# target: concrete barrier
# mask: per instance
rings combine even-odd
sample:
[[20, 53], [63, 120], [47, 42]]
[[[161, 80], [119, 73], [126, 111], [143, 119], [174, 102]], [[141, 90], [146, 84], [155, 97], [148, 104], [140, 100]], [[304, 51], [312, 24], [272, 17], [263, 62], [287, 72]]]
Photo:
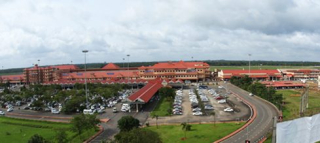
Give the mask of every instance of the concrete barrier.
[[82, 143], [89, 143], [90, 142], [102, 133], [104, 130], [102, 126], [98, 125], [99, 129], [99, 132], [98, 132], [94, 135]]
[[73, 118], [71, 117], [62, 117], [48, 116], [33, 115], [24, 114], [14, 113], [7, 113], [7, 115], [15, 116], [28, 117], [40, 118], [55, 119], [65, 119], [70, 120]]

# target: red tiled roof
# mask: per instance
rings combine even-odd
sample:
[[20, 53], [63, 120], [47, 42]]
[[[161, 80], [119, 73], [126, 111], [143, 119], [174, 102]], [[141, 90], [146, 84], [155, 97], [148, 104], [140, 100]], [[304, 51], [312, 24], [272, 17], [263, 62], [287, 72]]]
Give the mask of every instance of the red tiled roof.
[[279, 74], [281, 73], [277, 70], [250, 70], [250, 73], [249, 70], [222, 70], [224, 74], [228, 73], [235, 74], [247, 74], [251, 73], [252, 74], [256, 73], [271, 74]]
[[162, 81], [161, 79], [157, 79], [152, 81], [151, 81], [146, 85], [138, 91], [128, 97], [129, 100], [133, 102], [137, 100], [139, 100], [145, 103], [147, 103], [153, 96], [162, 86]]
[[63, 73], [62, 76], [63, 79], [76, 78], [74, 79], [81, 78], [86, 78], [84, 77], [91, 78], [109, 78], [126, 77], [138, 77], [138, 72], [136, 71], [104, 71], [92, 71], [88, 72], [81, 72], [67, 73]]
[[298, 83], [290, 81], [273, 81], [275, 82], [269, 81], [262, 81], [264, 82], [260, 82], [268, 87], [271, 87], [269, 86], [274, 87], [305, 87], [306, 85], [302, 83]]
[[110, 63], [106, 65], [101, 69], [115, 70], [120, 69], [120, 67], [112, 63]]
[[56, 68], [60, 70], [73, 70], [78, 69], [80, 68], [75, 65], [56, 65], [58, 66], [53, 66], [53, 68]]
[[196, 68], [205, 68], [210, 66], [206, 63], [202, 62], [188, 62], [180, 61], [178, 62], [170, 62], [162, 63], [158, 63], [152, 66], [146, 67], [143, 66], [138, 69], [179, 69]]
[[13, 81], [18, 80], [24, 80], [24, 75], [22, 74], [18, 74], [20, 75], [6, 75], [0, 76], [0, 79], [5, 80]]

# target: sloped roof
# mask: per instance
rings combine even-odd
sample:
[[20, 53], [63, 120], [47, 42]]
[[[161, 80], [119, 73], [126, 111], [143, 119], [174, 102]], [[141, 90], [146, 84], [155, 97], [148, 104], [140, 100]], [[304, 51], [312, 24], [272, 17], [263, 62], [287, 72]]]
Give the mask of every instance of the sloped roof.
[[115, 70], [120, 69], [120, 67], [112, 63], [110, 63], [108, 64], [103, 67], [102, 68], [102, 69]]
[[53, 66], [53, 68], [58, 68], [60, 70], [71, 70], [78, 69], [80, 68], [75, 65], [56, 65], [58, 66]]
[[143, 66], [138, 69], [179, 69], [196, 68], [202, 68], [209, 67], [209, 65], [207, 63], [203, 62], [188, 62], [181, 61], [177, 62], [170, 62], [158, 63], [152, 66], [146, 67]]
[[149, 101], [159, 89], [163, 86], [162, 84], [162, 80], [160, 79], [155, 79], [155, 80], [148, 82], [148, 84], [146, 85], [138, 91], [133, 94], [127, 98], [129, 99], [129, 100], [133, 102], [137, 100], [143, 101], [145, 103], [149, 102]]

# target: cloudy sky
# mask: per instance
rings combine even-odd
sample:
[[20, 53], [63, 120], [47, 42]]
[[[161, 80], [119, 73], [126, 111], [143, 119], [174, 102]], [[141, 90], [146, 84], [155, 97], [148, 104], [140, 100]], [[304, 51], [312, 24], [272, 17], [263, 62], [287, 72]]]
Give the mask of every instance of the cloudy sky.
[[130, 54], [130, 61], [191, 60], [191, 56], [196, 60], [216, 60], [220, 59], [233, 60], [248, 60], [248, 53], [252, 54], [251, 60], [279, 60], [320, 61], [320, 0], [314, 0], [200, 0], [184, 0], [182, 4], [180, 0], [74, 0], [0, 0], [0, 65], [5, 68], [25, 67], [30, 66], [40, 58], [40, 65], [60, 64], [77, 63], [84, 63], [83, 49], [89, 49], [87, 59], [88, 63], [99, 62], [122, 62], [123, 58]]

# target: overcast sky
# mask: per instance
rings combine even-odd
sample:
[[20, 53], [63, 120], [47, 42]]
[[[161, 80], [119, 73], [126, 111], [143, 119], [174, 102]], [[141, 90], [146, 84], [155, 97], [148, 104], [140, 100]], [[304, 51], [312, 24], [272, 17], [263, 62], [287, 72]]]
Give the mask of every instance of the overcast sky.
[[196, 60], [216, 60], [220, 59], [231, 60], [248, 60], [248, 53], [252, 54], [251, 60], [277, 60], [320, 61], [320, 0], [314, 0], [189, 0], [126, 0], [21, 0], [0, 0], [0, 65], [5, 68], [28, 67], [40, 60], [40, 65], [62, 64], [77, 63], [84, 63], [83, 49], [88, 49], [87, 62], [121, 62], [126, 55], [130, 54], [130, 61], [191, 60], [191, 56]]

